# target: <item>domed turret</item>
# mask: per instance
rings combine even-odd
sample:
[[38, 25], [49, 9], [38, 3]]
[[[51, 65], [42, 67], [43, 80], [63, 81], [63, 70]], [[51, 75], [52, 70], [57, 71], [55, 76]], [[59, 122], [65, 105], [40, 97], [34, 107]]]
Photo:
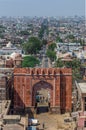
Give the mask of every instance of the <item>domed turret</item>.
[[7, 45], [5, 46], [11, 48], [12, 46], [11, 42], [9, 41]]
[[10, 55], [10, 59], [11, 57], [14, 61], [16, 58], [23, 56], [21, 54], [14, 52]]

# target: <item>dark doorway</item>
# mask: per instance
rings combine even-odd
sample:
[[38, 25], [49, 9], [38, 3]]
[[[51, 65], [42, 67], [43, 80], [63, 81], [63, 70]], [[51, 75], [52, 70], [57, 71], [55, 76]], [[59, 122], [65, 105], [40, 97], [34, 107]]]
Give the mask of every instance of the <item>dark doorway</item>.
[[49, 107], [47, 106], [38, 106], [37, 109], [36, 114], [45, 113], [49, 111]]
[[48, 83], [44, 81], [42, 81], [38, 82], [38, 83], [34, 85], [33, 90], [33, 98], [32, 96], [33, 100], [33, 104], [35, 107], [37, 115], [38, 114], [46, 112], [48, 112], [50, 107], [51, 101], [53, 97], [53, 95], [51, 98], [51, 94], [52, 86]]

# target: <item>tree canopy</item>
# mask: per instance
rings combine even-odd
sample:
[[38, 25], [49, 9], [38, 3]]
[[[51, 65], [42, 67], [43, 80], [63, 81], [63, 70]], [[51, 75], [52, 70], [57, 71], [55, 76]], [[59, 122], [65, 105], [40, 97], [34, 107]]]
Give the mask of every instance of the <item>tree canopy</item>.
[[28, 42], [23, 44], [23, 49], [25, 50], [26, 54], [34, 54], [38, 53], [41, 48], [42, 45], [40, 40], [36, 37], [30, 37], [28, 41]]
[[46, 54], [50, 59], [52, 61], [56, 60], [57, 57], [56, 56], [55, 48], [57, 47], [56, 44], [57, 43], [51, 43], [48, 47]]
[[38, 35], [40, 39], [42, 39], [44, 35], [45, 31], [47, 35], [49, 34], [48, 25], [47, 21], [45, 19], [44, 21], [41, 25], [41, 27], [39, 31], [39, 35]]
[[81, 65], [80, 60], [76, 59], [74, 59], [70, 62], [71, 61], [67, 61], [65, 62], [60, 59], [59, 58], [56, 62], [55, 67], [63, 67], [72, 68], [73, 78], [73, 80], [78, 79], [82, 78], [81, 77], [80, 72], [80, 67]]
[[46, 54], [50, 59], [52, 61], [56, 60], [56, 52], [48, 49], [46, 53]]
[[56, 43], [51, 43], [48, 47], [48, 49], [54, 51], [57, 46], [56, 47]]
[[29, 35], [30, 33], [26, 30], [22, 31], [20, 31], [20, 34], [23, 35]]
[[59, 37], [61, 36], [57, 36], [56, 41], [57, 42], [63, 42], [63, 40]]
[[36, 57], [32, 56], [28, 56], [24, 57], [22, 64], [22, 67], [35, 67], [38, 63], [39, 65], [39, 61]]
[[47, 40], [43, 39], [42, 41], [42, 45], [47, 45], [48, 41], [47, 43]]
[[68, 38], [74, 40], [75, 38], [75, 36], [71, 34], [69, 36], [68, 34], [66, 38]]

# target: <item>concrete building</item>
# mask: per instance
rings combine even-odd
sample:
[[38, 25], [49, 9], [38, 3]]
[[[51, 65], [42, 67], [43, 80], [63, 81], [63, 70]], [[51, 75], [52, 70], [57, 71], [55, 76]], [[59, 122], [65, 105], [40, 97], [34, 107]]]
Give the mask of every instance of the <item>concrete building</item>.
[[76, 107], [76, 111], [79, 110], [84, 111], [82, 112], [86, 111], [86, 82], [84, 81], [80, 81], [82, 82], [75, 81], [76, 89], [76, 103], [75, 101], [76, 106], [74, 107]]
[[21, 67], [22, 61], [22, 55], [18, 53], [13, 52], [11, 55], [1, 55], [0, 58], [0, 68], [10, 68], [17, 67]]
[[13, 69], [9, 68], [0, 68], [0, 102], [4, 101], [2, 100], [7, 100], [12, 98], [12, 77]]
[[79, 114], [77, 118], [77, 130], [86, 130], [86, 112], [79, 112]]
[[11, 42], [10, 42], [5, 46], [7, 47], [2, 47], [4, 48], [0, 49], [0, 54], [3, 55], [9, 55], [14, 52], [21, 54], [22, 54], [22, 50], [20, 49], [19, 49], [11, 44]]
[[7, 88], [7, 78], [5, 74], [0, 74], [0, 101], [5, 100], [6, 100], [7, 96], [7, 90], [6, 92]]

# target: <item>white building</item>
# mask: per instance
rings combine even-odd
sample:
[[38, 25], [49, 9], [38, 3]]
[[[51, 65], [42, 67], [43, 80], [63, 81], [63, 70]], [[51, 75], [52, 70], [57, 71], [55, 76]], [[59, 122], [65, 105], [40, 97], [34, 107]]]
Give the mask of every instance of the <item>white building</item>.
[[6, 46], [7, 47], [2, 47], [4, 48], [0, 49], [0, 54], [3, 55], [9, 55], [14, 52], [17, 53], [22, 54], [22, 50], [17, 48], [18, 47], [14, 47], [11, 43], [10, 41]]

